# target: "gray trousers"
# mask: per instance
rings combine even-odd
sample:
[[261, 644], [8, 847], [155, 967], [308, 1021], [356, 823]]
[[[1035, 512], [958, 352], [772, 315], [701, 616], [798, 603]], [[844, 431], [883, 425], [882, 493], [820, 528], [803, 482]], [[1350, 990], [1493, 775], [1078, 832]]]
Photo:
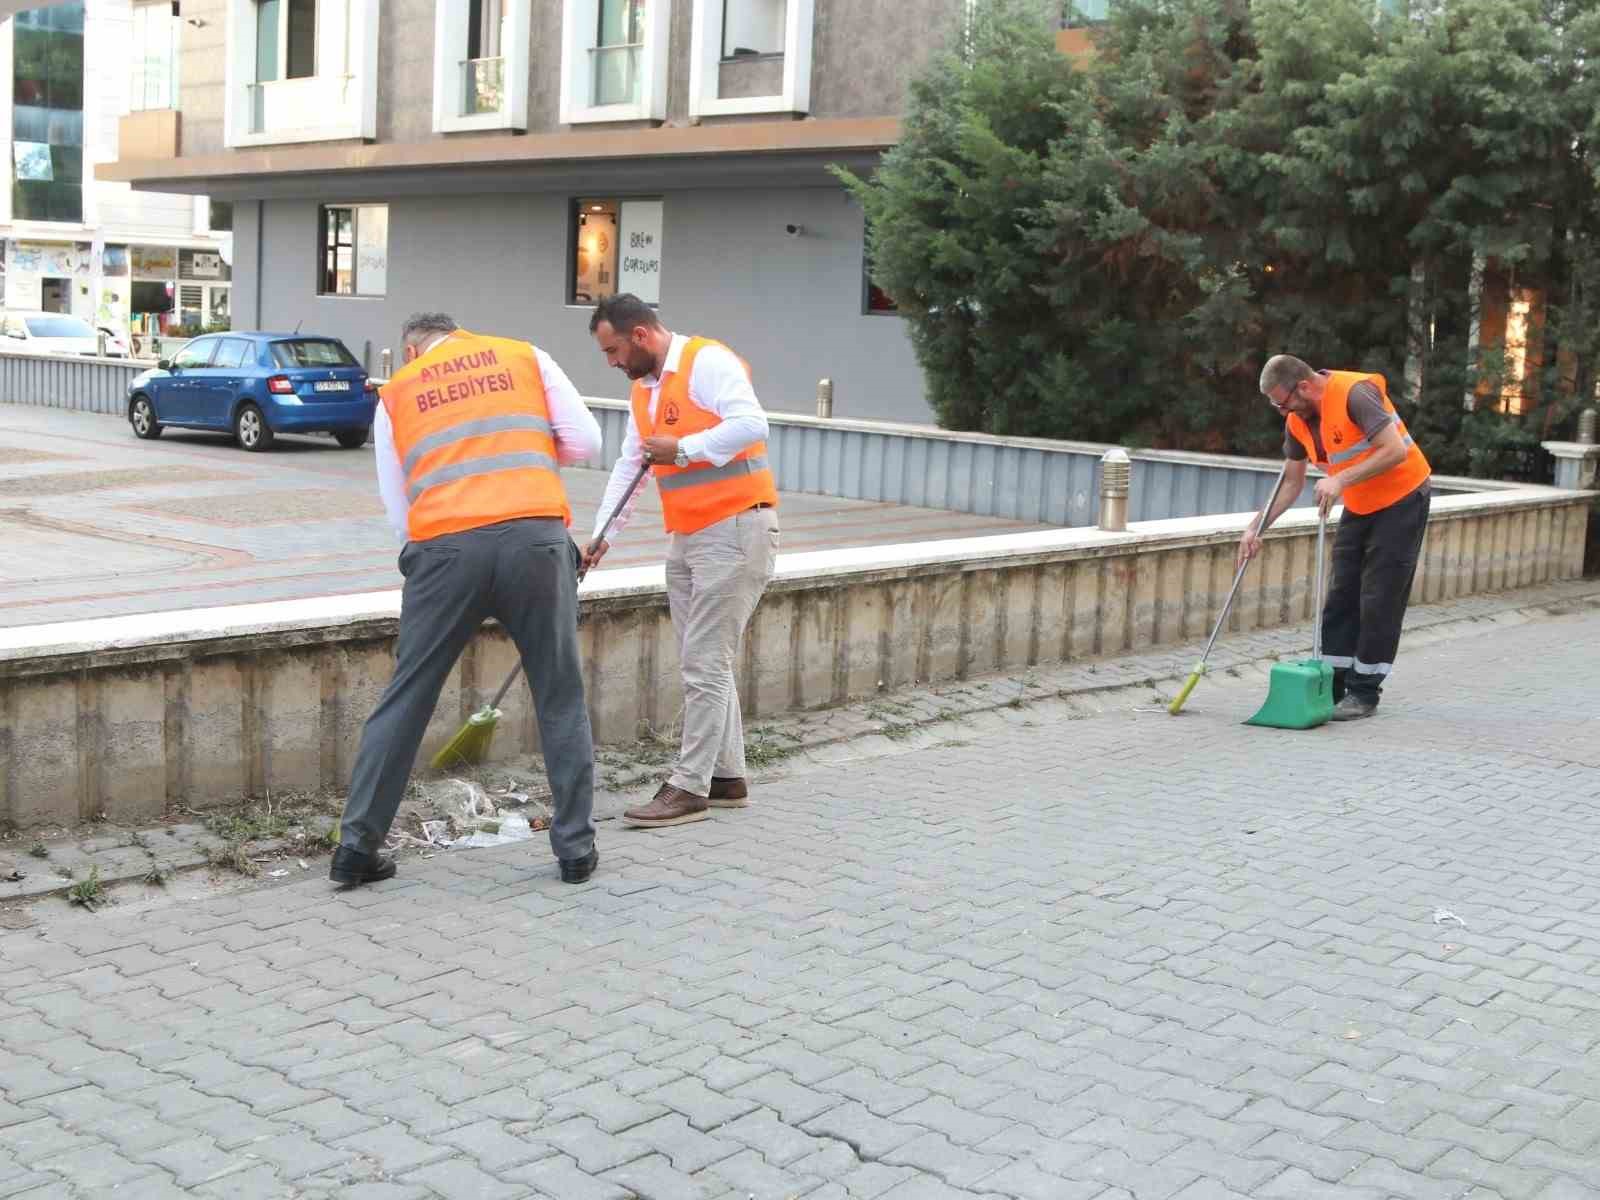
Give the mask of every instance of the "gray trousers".
[[739, 778], [746, 774], [745, 747], [735, 669], [743, 633], [774, 571], [780, 537], [776, 509], [754, 509], [736, 514], [692, 534], [672, 533], [665, 569], [669, 605], [678, 642], [684, 690], [683, 733], [679, 757], [669, 782], [696, 795], [707, 796], [712, 777]]
[[379, 849], [394, 820], [423, 737], [445, 681], [468, 642], [488, 616], [499, 620], [516, 644], [533, 691], [542, 746], [555, 807], [549, 838], [557, 859], [585, 858], [594, 844], [593, 803], [594, 753], [577, 640], [576, 573], [579, 553], [559, 518], [520, 519], [407, 544], [398, 559], [404, 582], [394, 675], [364, 729], [342, 824], [341, 844], [368, 854]]

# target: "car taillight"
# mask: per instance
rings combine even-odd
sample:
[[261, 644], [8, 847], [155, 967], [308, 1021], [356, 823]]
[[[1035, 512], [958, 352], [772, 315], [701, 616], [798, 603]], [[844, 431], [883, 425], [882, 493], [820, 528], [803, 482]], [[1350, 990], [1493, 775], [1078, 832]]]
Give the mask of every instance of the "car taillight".
[[274, 394], [291, 395], [295, 392], [294, 385], [288, 377], [279, 375], [271, 377], [267, 380], [268, 391]]

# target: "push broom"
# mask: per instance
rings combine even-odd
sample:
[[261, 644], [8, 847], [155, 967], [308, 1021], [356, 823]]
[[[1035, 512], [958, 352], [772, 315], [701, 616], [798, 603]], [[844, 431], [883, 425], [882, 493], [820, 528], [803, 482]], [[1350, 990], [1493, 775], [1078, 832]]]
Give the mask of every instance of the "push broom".
[[[471, 714], [461, 729], [430, 761], [435, 769], [444, 770], [463, 765], [480, 764], [486, 759], [501, 713], [499, 706], [523, 670], [520, 659], [488, 705]], [[603, 542], [616, 517], [626, 506], [648, 471], [650, 466], [647, 461], [639, 470], [624, 496], [604, 523], [594, 543]], [[586, 565], [578, 573], [578, 582], [582, 582], [587, 570]]]
[[[1227, 619], [1241, 582], [1251, 560], [1246, 558], [1239, 566], [1220, 614], [1200, 659], [1188, 677], [1183, 687], [1168, 707], [1169, 714], [1177, 715], [1205, 672], [1207, 660], [1224, 624]], [[1263, 531], [1266, 518], [1276, 500], [1288, 467], [1286, 461], [1270, 494], [1257, 519], [1255, 533], [1259, 539]]]

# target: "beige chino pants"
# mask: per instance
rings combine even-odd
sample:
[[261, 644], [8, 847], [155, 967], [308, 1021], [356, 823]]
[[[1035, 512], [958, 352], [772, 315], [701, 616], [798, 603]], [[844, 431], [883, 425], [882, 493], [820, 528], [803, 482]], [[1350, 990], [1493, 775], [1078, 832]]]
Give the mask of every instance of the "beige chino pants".
[[672, 533], [665, 569], [669, 605], [677, 637], [684, 688], [683, 734], [679, 759], [669, 782], [702, 798], [709, 794], [711, 777], [743, 777], [746, 772], [744, 739], [736, 676], [744, 630], [766, 586], [774, 574], [779, 541], [777, 510], [771, 508], [746, 510], [691, 534]]

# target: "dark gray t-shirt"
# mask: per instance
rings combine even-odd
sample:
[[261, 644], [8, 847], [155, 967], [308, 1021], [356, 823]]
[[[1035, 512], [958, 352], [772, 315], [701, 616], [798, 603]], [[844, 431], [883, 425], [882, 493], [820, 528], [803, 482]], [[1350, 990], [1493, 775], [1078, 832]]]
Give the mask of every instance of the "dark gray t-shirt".
[[[1350, 419], [1359, 427], [1366, 438], [1371, 439], [1398, 418], [1384, 408], [1381, 393], [1373, 383], [1362, 381], [1352, 386], [1347, 401], [1347, 411]], [[1284, 455], [1290, 461], [1303, 461], [1308, 457], [1303, 446], [1286, 427], [1284, 441]], [[1317, 461], [1328, 461], [1321, 444], [1319, 422], [1308, 422], [1310, 431], [1319, 451]]]

